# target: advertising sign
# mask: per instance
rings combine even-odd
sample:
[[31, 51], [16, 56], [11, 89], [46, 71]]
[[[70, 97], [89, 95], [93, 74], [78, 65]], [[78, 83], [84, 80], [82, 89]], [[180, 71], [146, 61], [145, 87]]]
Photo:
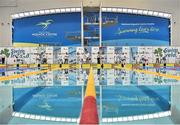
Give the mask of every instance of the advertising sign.
[[161, 45], [165, 46], [169, 46], [170, 44], [170, 20], [168, 19], [157, 17], [131, 14], [113, 13], [103, 13], [102, 15], [103, 19], [102, 30], [102, 44], [106, 46], [155, 46]]
[[16, 43], [28, 43], [41, 44], [53, 46], [69, 46], [67, 45], [79, 46], [81, 42], [80, 38], [81, 20], [80, 13], [65, 13], [61, 14], [54, 14], [39, 16], [30, 17], [18, 19], [13, 20], [13, 42]]

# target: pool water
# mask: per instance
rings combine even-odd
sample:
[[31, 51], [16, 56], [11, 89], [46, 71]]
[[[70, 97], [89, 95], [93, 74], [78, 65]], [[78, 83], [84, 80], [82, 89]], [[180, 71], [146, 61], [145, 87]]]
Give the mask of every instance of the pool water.
[[[104, 86], [101, 88], [102, 93], [100, 93], [100, 87], [96, 87], [97, 93], [97, 101], [98, 107], [102, 117], [113, 117], [128, 116], [139, 115], [150, 114], [158, 112], [166, 111], [170, 110], [170, 86], [138, 86], [140, 87], [132, 86], [108, 86]], [[41, 115], [55, 117], [78, 118], [81, 110], [83, 99], [83, 94], [84, 86], [68, 86], [64, 87], [46, 87], [24, 88], [14, 88], [14, 111], [19, 112], [31, 114]]]
[[[33, 75], [25, 77], [18, 78], [13, 80], [5, 81], [0, 81], [0, 86], [9, 86], [20, 87], [41, 86], [79, 86], [86, 85], [87, 81], [89, 70], [77, 69], [63, 69], [65, 70], [60, 70], [50, 71], [46, 73], [42, 73], [37, 75]], [[95, 85], [108, 85], [106, 86], [113, 85], [179, 85], [180, 81], [175, 79], [163, 77], [161, 76], [151, 75], [123, 69], [94, 69], [93, 71], [94, 73]], [[165, 74], [169, 74], [175, 76], [180, 76], [180, 72], [179, 70], [159, 69], [151, 68], [147, 70], [149, 71], [156, 72]], [[4, 74], [7, 76], [24, 73], [31, 71], [37, 71], [38, 69], [30, 69], [26, 70], [18, 70], [8, 71]]]
[[[98, 110], [99, 118], [100, 123], [107, 118], [116, 118], [132, 116], [137, 116], [157, 113], [162, 112], [170, 111], [171, 107], [171, 85], [180, 85], [180, 81], [175, 79], [170, 79], [165, 77], [146, 74], [128, 70], [122, 69], [93, 69], [96, 88], [96, 98]], [[62, 70], [58, 70], [50, 71], [46, 73], [19, 78], [13, 80], [5, 81], [1, 81], [0, 84], [2, 86], [8, 86], [13, 87], [13, 111], [15, 112], [34, 115], [37, 116], [42, 116], [58, 118], [62, 118], [79, 119], [84, 98], [86, 86], [89, 70], [77, 69], [66, 69]], [[180, 71], [172, 69], [161, 69], [149, 68], [148, 71], [158, 72], [178, 76], [180, 75]], [[24, 73], [30, 71], [36, 71], [39, 69], [29, 69], [24, 71], [14, 70], [10, 75], [19, 73]], [[6, 75], [7, 74], [11, 71], [6, 71]]]
[[83, 88], [74, 86], [75, 87], [45, 87], [25, 88], [20, 88], [14, 89], [14, 110], [18, 112], [41, 115], [59, 117], [69, 117], [73, 118], [74, 117], [78, 119], [82, 104], [81, 89]]

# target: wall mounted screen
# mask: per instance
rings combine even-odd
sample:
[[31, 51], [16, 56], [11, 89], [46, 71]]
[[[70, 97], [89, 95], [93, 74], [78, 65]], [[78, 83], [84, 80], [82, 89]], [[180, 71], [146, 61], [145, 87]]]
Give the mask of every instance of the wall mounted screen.
[[77, 46], [81, 45], [81, 34], [81, 16], [80, 12], [73, 12], [75, 13], [52, 14], [50, 15], [38, 16], [23, 18], [13, 20], [13, 43], [18, 43], [23, 44], [25, 43], [42, 44], [53, 46], [57, 45], [64, 46], [68, 46], [70, 45]]
[[157, 46], [169, 46], [170, 44], [170, 19], [163, 18], [150, 16], [136, 15], [132, 14], [112, 13], [104, 12], [102, 15], [103, 20], [102, 29], [102, 40], [103, 40], [102, 44], [105, 46], [115, 45], [116, 46]]

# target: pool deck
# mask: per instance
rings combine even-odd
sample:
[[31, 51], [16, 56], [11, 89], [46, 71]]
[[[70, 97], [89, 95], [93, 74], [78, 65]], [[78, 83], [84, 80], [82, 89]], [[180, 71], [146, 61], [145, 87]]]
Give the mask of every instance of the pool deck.
[[[174, 122], [173, 122], [171, 117], [164, 117], [162, 118], [153, 119], [145, 120], [137, 121], [125, 122], [109, 123], [102, 123], [103, 125], [106, 124], [116, 125], [123, 124], [121, 125], [125, 124], [127, 125], [128, 124], [174, 124]], [[26, 119], [22, 118], [12, 117], [12, 118], [9, 122], [8, 124], [10, 125], [11, 124], [70, 124], [66, 122], [60, 122], [46, 121], [34, 120], [30, 119]], [[77, 125], [77, 123], [71, 123], [71, 125]]]

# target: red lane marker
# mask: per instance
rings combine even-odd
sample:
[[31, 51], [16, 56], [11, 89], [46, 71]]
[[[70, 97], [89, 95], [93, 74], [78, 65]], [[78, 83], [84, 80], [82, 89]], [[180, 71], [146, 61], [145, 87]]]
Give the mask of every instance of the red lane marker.
[[87, 96], [84, 100], [83, 108], [82, 109], [80, 121], [80, 125], [85, 124], [98, 124], [99, 122], [98, 114], [97, 110], [98, 112], [97, 108], [96, 101], [95, 97], [91, 96]]

